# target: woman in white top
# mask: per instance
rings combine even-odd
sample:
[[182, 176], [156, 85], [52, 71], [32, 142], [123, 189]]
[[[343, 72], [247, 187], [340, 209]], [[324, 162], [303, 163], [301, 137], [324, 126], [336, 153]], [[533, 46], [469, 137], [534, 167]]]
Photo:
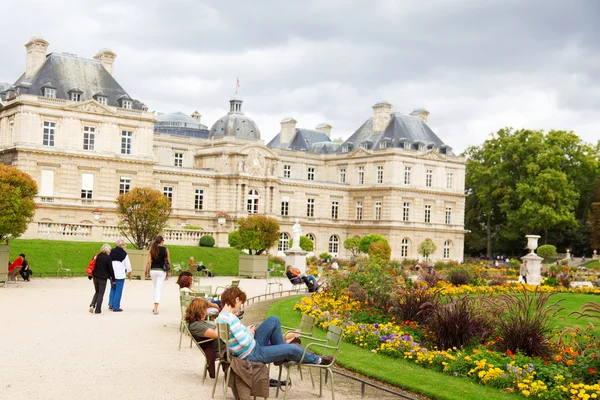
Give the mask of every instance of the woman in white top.
[[115, 244], [117, 245], [111, 250], [110, 255], [115, 277], [115, 282], [111, 286], [109, 298], [109, 309], [115, 312], [120, 312], [124, 310], [121, 307], [121, 300], [125, 279], [127, 275], [131, 278], [131, 264], [125, 249], [125, 243], [123, 239], [118, 239]]

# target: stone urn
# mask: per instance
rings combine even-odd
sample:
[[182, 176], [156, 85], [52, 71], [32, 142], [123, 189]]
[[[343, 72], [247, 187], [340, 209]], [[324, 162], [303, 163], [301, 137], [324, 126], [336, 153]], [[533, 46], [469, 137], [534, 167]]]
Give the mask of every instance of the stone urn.
[[538, 256], [535, 252], [538, 246], [539, 235], [526, 235], [527, 241], [527, 247], [531, 252], [520, 259], [523, 261], [527, 261], [527, 283], [533, 285], [540, 285], [542, 280], [541, 271], [541, 267], [543, 258]]
[[533, 252], [537, 249], [538, 245], [538, 240], [539, 240], [541, 236], [537, 235], [526, 235], [527, 241], [527, 247], [530, 251], [530, 253], [536, 254]]

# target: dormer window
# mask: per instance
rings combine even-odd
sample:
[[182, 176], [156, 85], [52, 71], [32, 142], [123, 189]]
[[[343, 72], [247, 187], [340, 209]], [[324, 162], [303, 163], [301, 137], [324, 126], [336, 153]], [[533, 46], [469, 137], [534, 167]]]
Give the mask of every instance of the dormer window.
[[418, 151], [423, 152], [425, 151], [425, 145], [423, 144], [419, 144], [418, 147]]
[[99, 103], [106, 106], [108, 105], [108, 98], [104, 96], [98, 96], [96, 99], [98, 102]]
[[56, 98], [56, 89], [47, 87], [45, 87], [44, 90], [44, 97], [51, 98]]
[[125, 98], [122, 102], [121, 108], [128, 109], [132, 109], [132, 101], [130, 100], [125, 100]]
[[81, 93], [73, 92], [72, 93], [71, 91], [70, 96], [71, 101], [80, 102], [81, 100]]

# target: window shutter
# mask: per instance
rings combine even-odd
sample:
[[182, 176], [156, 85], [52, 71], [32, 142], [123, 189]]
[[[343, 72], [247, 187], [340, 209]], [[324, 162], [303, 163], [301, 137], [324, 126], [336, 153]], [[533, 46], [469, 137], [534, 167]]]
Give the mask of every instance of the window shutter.
[[43, 197], [53, 197], [54, 179], [54, 170], [41, 170], [41, 182], [40, 186], [41, 186], [39, 195]]

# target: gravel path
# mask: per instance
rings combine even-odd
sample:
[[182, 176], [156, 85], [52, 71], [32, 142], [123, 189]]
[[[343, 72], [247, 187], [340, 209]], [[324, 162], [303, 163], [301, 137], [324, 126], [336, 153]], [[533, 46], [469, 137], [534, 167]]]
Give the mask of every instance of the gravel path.
[[[0, 399], [116, 399], [210, 399], [213, 381], [209, 377], [203, 386], [201, 376], [204, 358], [195, 347], [190, 349], [188, 340], [178, 352], [180, 311], [178, 292], [173, 279], [166, 281], [158, 316], [152, 314], [152, 281], [126, 281], [122, 303], [123, 313], [112, 313], [107, 309], [108, 288], [105, 297], [102, 315], [93, 315], [87, 311], [93, 292], [93, 284], [86, 278], [68, 279], [33, 279], [30, 283], [19, 282], [0, 289]], [[292, 374], [293, 386], [288, 399], [318, 399], [318, 388], [313, 390], [309, 381], [301, 382], [297, 372]], [[360, 384], [336, 377], [336, 400], [360, 399]], [[264, 293], [265, 280], [242, 279], [241, 286], [250, 297]], [[206, 278], [202, 284], [223, 285], [230, 283], [231, 277]], [[367, 389], [366, 398], [393, 398], [376, 389]], [[215, 397], [224, 398], [219, 385]], [[260, 314], [252, 312], [253, 319], [260, 319]], [[276, 368], [271, 368], [271, 376], [276, 377]], [[290, 289], [291, 285], [286, 281], [283, 289]], [[326, 399], [331, 398], [330, 392], [324, 392]], [[271, 389], [271, 397], [275, 398], [275, 390]], [[227, 399], [234, 399], [230, 390]]]

